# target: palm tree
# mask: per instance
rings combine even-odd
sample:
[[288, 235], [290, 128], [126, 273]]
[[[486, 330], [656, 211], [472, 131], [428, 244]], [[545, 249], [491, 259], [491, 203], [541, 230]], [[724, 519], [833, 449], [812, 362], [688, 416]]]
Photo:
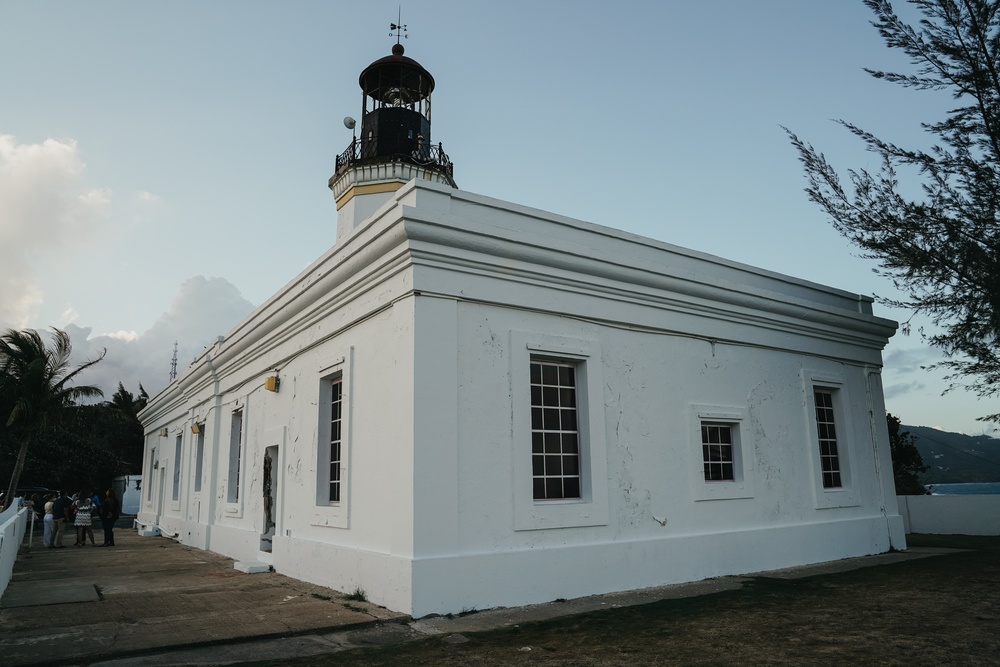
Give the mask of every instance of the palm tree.
[[104, 440], [109, 454], [113, 455], [117, 468], [114, 475], [136, 473], [141, 466], [143, 451], [143, 428], [137, 414], [148, 404], [149, 396], [140, 383], [138, 396], [133, 395], [119, 381], [117, 390], [110, 400], [102, 404], [108, 415], [108, 423], [106, 427]]
[[77, 399], [104, 396], [99, 388], [85, 385], [73, 387], [67, 386], [82, 371], [105, 357], [106, 349], [97, 359], [89, 360], [71, 371], [69, 364], [72, 348], [69, 336], [63, 331], [53, 328], [52, 348], [48, 348], [37, 331], [30, 329], [19, 331], [9, 328], [0, 338], [0, 429], [7, 430], [17, 428], [22, 439], [4, 503], [4, 508], [10, 505], [17, 487], [29, 445], [32, 439], [55, 423], [74, 405]]
[[117, 390], [113, 395], [110, 401], [105, 402], [105, 406], [116, 409], [132, 417], [137, 417], [138, 413], [146, 406], [149, 398], [145, 389], [139, 383], [139, 395], [135, 396], [130, 392], [124, 388], [123, 384], [119, 381]]

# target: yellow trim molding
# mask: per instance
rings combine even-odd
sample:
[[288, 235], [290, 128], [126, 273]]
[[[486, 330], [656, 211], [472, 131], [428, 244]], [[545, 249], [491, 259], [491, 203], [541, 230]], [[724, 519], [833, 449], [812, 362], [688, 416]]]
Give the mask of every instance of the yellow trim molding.
[[355, 196], [359, 195], [392, 192], [399, 190], [405, 183], [401, 181], [393, 181], [391, 182], [386, 182], [352, 186], [337, 200], [336, 205], [338, 211]]

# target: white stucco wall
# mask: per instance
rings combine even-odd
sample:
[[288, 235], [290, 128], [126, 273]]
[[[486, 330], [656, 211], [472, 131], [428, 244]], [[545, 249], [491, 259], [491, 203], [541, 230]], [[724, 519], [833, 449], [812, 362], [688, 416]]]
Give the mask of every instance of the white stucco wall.
[[[879, 374], [881, 351], [895, 324], [871, 316], [871, 300], [590, 224], [434, 185], [409, 183], [366, 221], [210, 349], [143, 411], [147, 446], [141, 520], [186, 543], [243, 560], [264, 560], [285, 574], [342, 590], [363, 589], [372, 601], [416, 615], [550, 600], [835, 559], [905, 547], [902, 522], [895, 505]], [[586, 438], [584, 498], [579, 502], [536, 502], [531, 499], [526, 386], [530, 354], [566, 356], [580, 363]], [[340, 372], [345, 394], [344, 496], [337, 506], [317, 500], [325, 463], [319, 459], [323, 378]], [[744, 473], [739, 484], [706, 485], [701, 472], [699, 415], [722, 415], [738, 424]], [[825, 491], [820, 481], [811, 388], [814, 383], [836, 386], [845, 488]], [[274, 464], [276, 529], [271, 553], [260, 552], [263, 527], [263, 456], [268, 447], [278, 454]], [[230, 503], [229, 427], [233, 409], [244, 410], [239, 502]], [[194, 422], [205, 424], [202, 492], [194, 489]], [[183, 444], [179, 498], [171, 499], [176, 435]], [[263, 389], [264, 377], [276, 374], [282, 381], [277, 394]]]
[[958, 535], [1000, 535], [1000, 495], [928, 495], [924, 496], [898, 496], [898, 508], [904, 520], [907, 533]]

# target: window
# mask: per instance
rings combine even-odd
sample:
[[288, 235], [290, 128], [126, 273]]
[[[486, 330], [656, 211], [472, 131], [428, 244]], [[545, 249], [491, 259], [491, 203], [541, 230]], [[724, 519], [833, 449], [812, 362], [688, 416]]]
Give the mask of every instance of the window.
[[511, 331], [511, 371], [510, 372], [513, 427], [511, 442], [515, 530], [526, 530], [607, 525], [609, 519], [604, 389], [600, 344], [596, 341], [557, 335]]
[[342, 382], [339, 376], [330, 381], [329, 388], [329, 459], [329, 482], [328, 499], [330, 503], [339, 503], [341, 499], [342, 434], [343, 418], [342, 407], [343, 403]]
[[317, 386], [317, 409], [315, 479], [315, 505], [312, 518], [312, 525], [336, 528], [349, 528], [350, 483], [349, 478], [351, 442], [351, 382], [353, 362], [353, 348], [349, 348], [347, 355], [328, 360], [330, 364], [319, 371]]
[[149, 449], [149, 468], [148, 473], [145, 477], [146, 489], [146, 502], [148, 503], [152, 501], [152, 486], [154, 470], [156, 469], [156, 450], [155, 446]]
[[702, 422], [701, 426], [704, 473], [705, 481], [713, 482], [722, 481], [735, 481], [732, 425]]
[[752, 498], [754, 494], [754, 443], [752, 437], [752, 430], [744, 427], [749, 417], [748, 408], [740, 406], [689, 405], [688, 409], [691, 444], [689, 472], [693, 497], [697, 501]]
[[200, 492], [202, 484], [205, 435], [205, 423], [200, 422], [196, 440], [195, 462], [194, 492]]
[[840, 463], [840, 457], [838, 451], [833, 400], [833, 392], [826, 389], [815, 389], [814, 394], [817, 432], [822, 476], [822, 483], [824, 488], [842, 488], [842, 481]]
[[531, 398], [531, 425], [533, 496], [534, 500], [577, 499], [581, 497], [579, 433], [577, 410], [576, 372], [575, 364], [532, 357], [530, 368]]
[[173, 465], [172, 494], [172, 501], [179, 501], [181, 463], [182, 447], [182, 435], [178, 434], [175, 440], [175, 449]]
[[229, 503], [236, 503], [239, 499], [240, 469], [241, 463], [241, 450], [243, 419], [243, 410], [237, 410], [232, 413], [229, 456], [229, 469], [227, 499]]
[[808, 439], [803, 442], [807, 447], [816, 507], [822, 509], [857, 506], [860, 502], [860, 495], [855, 480], [854, 468], [855, 464], [851, 440], [854, 433], [848, 376], [839, 372], [828, 372], [804, 369], [802, 378], [804, 403], [807, 409], [805, 414]]

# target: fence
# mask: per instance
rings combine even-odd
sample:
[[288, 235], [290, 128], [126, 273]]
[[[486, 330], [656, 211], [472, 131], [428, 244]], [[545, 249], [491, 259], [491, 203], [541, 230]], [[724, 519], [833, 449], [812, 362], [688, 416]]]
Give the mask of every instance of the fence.
[[11, 579], [17, 554], [25, 533], [27, 511], [18, 508], [16, 500], [9, 508], [0, 515], [0, 595], [1, 597]]
[[1000, 495], [955, 495], [897, 496], [899, 512], [904, 521], [904, 526], [907, 533], [980, 535], [1000, 535]]

